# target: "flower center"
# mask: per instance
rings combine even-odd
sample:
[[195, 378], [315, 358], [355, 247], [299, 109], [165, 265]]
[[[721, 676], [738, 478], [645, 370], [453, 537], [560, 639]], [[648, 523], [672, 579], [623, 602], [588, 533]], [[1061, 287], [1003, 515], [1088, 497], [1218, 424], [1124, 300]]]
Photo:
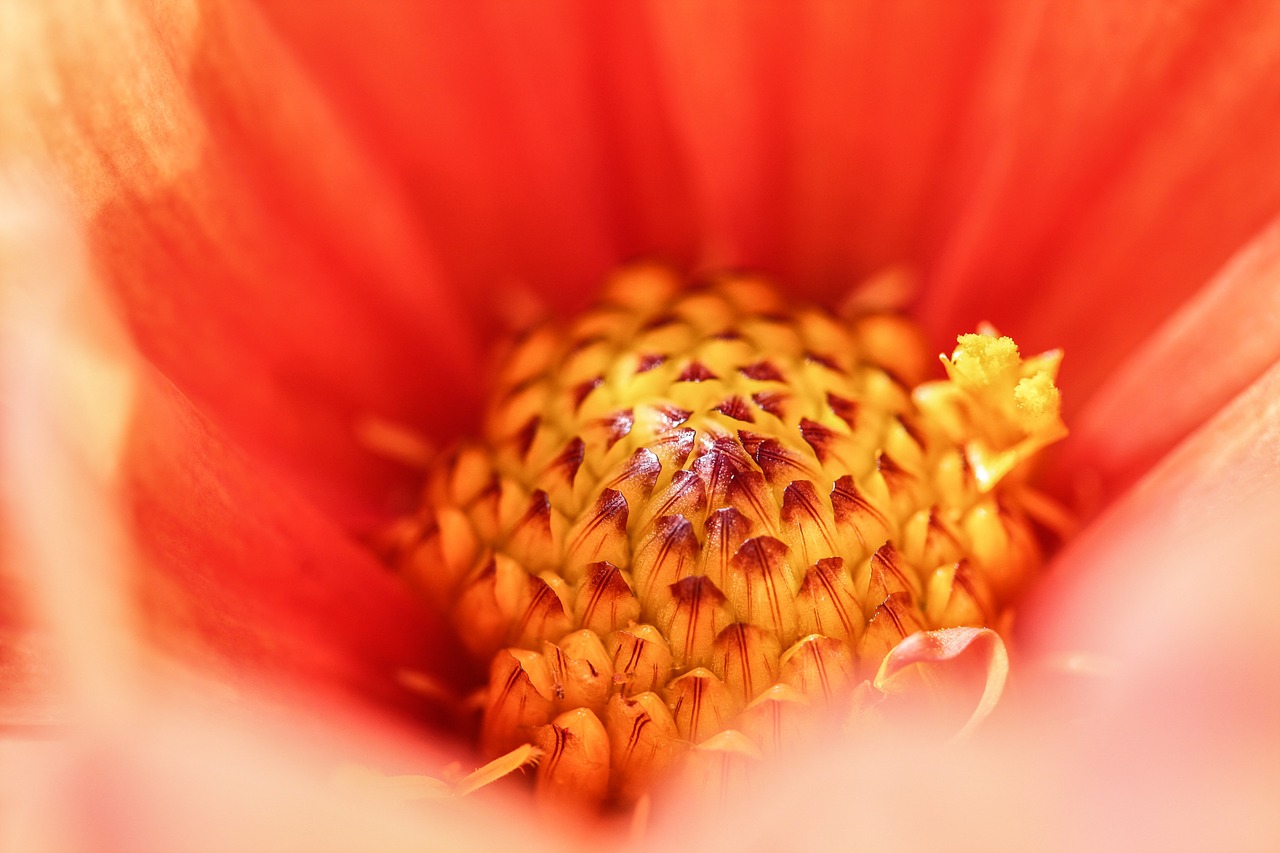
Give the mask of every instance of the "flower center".
[[499, 379], [482, 442], [457, 448], [429, 476], [423, 509], [398, 564], [451, 618], [461, 639], [490, 672], [480, 732], [481, 749], [493, 757], [530, 743], [542, 751], [537, 787], [544, 797], [626, 804], [696, 753], [752, 754], [776, 750], [779, 715], [841, 707], [899, 643], [916, 632], [961, 626], [996, 627], [1042, 559], [1021, 502], [1017, 464], [1064, 434], [1054, 380], [1059, 353], [1023, 359], [1012, 340], [988, 334], [962, 335], [940, 381], [924, 381], [930, 359], [917, 329], [897, 315], [865, 315], [848, 321], [786, 299], [757, 278], [732, 274], [691, 288], [662, 268], [636, 267], [616, 275], [600, 304], [563, 330], [540, 327], [516, 342]]

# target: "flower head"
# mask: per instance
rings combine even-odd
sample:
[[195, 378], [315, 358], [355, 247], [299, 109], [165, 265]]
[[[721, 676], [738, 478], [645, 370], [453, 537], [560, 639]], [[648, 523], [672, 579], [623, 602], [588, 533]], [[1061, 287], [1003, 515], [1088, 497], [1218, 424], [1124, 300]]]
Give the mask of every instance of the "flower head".
[[[522, 807], [453, 801], [421, 818], [331, 784], [333, 765], [352, 758], [396, 775], [445, 764], [447, 747], [421, 725], [439, 714], [402, 686], [406, 668], [450, 677], [461, 651], [363, 545], [358, 533], [412, 507], [414, 474], [369, 452], [376, 425], [404, 424], [438, 447], [478, 420], [483, 352], [509, 314], [528, 302], [566, 318], [589, 302], [594, 284], [630, 256], [763, 271], [791, 296], [838, 306], [851, 282], [896, 264], [933, 353], [986, 319], [1031, 353], [1058, 346], [1068, 353], [1063, 404], [1074, 438], [1047, 461], [1044, 484], [1088, 521], [1019, 608], [1014, 686], [1023, 712], [954, 745], [833, 735], [743, 799], [650, 827], [659, 847], [845, 845], [852, 825], [867, 846], [1150, 846], [1275, 846], [1275, 583], [1276, 287], [1280, 74], [1273, 3], [651, 4], [306, 4], [273, 0], [53, 1], [0, 7], [4, 431], [3, 711], [6, 737], [0, 793], [22, 846], [252, 849], [597, 846], [575, 822], [560, 836], [526, 832]], [[1053, 396], [1035, 371], [1018, 379], [1009, 419], [989, 426], [969, 467], [996, 480], [1046, 426]]]
[[[636, 267], [615, 275], [599, 305], [565, 329], [529, 331], [508, 356], [495, 390], [485, 442], [463, 445], [430, 478], [421, 516], [402, 525], [396, 561], [446, 612], [467, 649], [490, 668], [480, 741], [492, 758], [537, 742], [546, 755], [537, 772], [539, 794], [599, 805], [607, 798], [629, 806], [677, 758], [694, 763], [783, 752], [793, 728], [813, 730], [856, 715], [854, 685], [878, 691], [884, 661], [916, 633], [1001, 625], [1008, 605], [1035, 573], [1041, 557], [1015, 481], [1001, 484], [1019, 461], [1062, 434], [1054, 355], [1024, 361], [1010, 338], [962, 334], [945, 381], [921, 382], [918, 333], [900, 316], [864, 314], [847, 323], [819, 309], [791, 304], [760, 279], [728, 273], [691, 287], [666, 268]], [[900, 650], [898, 668], [913, 656]]]

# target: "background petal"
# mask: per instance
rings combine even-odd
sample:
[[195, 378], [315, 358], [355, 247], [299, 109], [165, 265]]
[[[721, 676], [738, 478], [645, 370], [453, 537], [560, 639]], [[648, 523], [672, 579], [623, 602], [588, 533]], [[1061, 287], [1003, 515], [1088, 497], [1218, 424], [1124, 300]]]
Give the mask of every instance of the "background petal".
[[937, 194], [921, 311], [937, 334], [987, 318], [1033, 352], [1061, 345], [1069, 354], [1063, 373], [1068, 410], [1082, 405], [1110, 371], [1280, 209], [1280, 173], [1271, 167], [1280, 137], [1280, 12], [1272, 3], [1129, 3], [1005, 4], [971, 103], [956, 131], [956, 155]]
[[1113, 495], [1226, 404], [1280, 358], [1280, 222], [1274, 219], [1207, 284], [1111, 373], [1072, 426], [1072, 440], [1064, 446], [1063, 471], [1084, 470], [1098, 478], [1097, 489]]
[[716, 262], [758, 267], [781, 277], [787, 287], [832, 301], [883, 265], [919, 259], [924, 234], [921, 227], [954, 140], [954, 125], [964, 110], [992, 24], [992, 4], [870, 3], [665, 3], [650, 3], [669, 107], [687, 157], [706, 258]]
[[335, 694], [355, 694], [387, 708], [400, 707], [421, 713], [424, 707], [396, 680], [402, 669], [424, 670], [443, 677], [460, 674], [461, 653], [441, 624], [368, 550], [353, 542], [332, 520], [234, 446], [171, 388], [147, 383], [140, 392], [122, 466], [136, 548], [145, 566], [138, 571], [134, 589], [146, 637], [160, 650], [209, 676], [217, 673], [231, 685], [276, 679]]
[[[478, 362], [467, 341], [539, 306], [576, 308], [607, 269], [631, 253], [764, 266], [793, 288], [832, 299], [857, 278], [899, 260], [926, 272], [921, 307], [940, 342], [985, 317], [1015, 333], [1029, 350], [1064, 344], [1070, 349], [1068, 406], [1081, 405], [1106, 373], [1280, 205], [1280, 187], [1266, 167], [1280, 124], [1266, 119], [1279, 95], [1271, 4], [975, 4], [945, 12], [925, 4], [660, 4], [616, 10], [568, 0], [532, 15], [501, 4], [399, 5], [372, 16], [348, 5], [263, 2], [173, 6], [156, 27], [121, 1], [102, 20], [128, 43], [133, 74], [106, 92], [84, 81], [108, 77], [53, 67], [54, 85], [72, 105], [116, 101], [129, 123], [90, 114], [80, 128], [35, 122], [103, 210], [103, 248], [120, 274], [131, 318], [149, 355], [237, 438], [344, 512], [370, 512], [397, 472], [369, 464], [352, 425], [368, 413], [426, 427], [442, 437], [457, 411], [471, 411]], [[32, 42], [78, 56], [90, 70], [119, 58], [108, 47], [84, 48], [72, 29], [50, 29]], [[345, 228], [352, 197], [363, 200], [361, 228]], [[283, 400], [295, 416], [263, 416]], [[1097, 297], [1119, 307], [1093, 317]], [[167, 331], [186, 325], [187, 342]]]
[[383, 3], [373, 15], [364, 3], [347, 0], [322, 4], [259, 0], [264, 13], [361, 138], [409, 190], [415, 211], [472, 314], [493, 325], [522, 290], [536, 291], [536, 300], [563, 311], [577, 308], [619, 261], [638, 253], [656, 253], [676, 262], [688, 260], [699, 243], [687, 183], [654, 77], [656, 68], [643, 11], [635, 5], [563, 0], [531, 6], [499, 3]]

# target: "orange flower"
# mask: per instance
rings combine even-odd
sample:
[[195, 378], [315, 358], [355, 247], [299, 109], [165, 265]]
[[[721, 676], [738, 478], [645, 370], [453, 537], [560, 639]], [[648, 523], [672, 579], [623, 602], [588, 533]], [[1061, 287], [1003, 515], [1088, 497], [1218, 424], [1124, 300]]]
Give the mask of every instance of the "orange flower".
[[439, 670], [450, 641], [350, 535], [394, 511], [413, 484], [403, 468], [371, 457], [361, 430], [399, 422], [443, 443], [472, 423], [486, 344], [520, 300], [570, 313], [611, 267], [636, 254], [763, 269], [807, 297], [834, 302], [863, 276], [897, 263], [917, 272], [916, 311], [939, 343], [987, 318], [1032, 351], [1064, 346], [1067, 419], [1076, 433], [1050, 474], [1059, 494], [1098, 516], [1061, 556], [1021, 619], [1026, 711], [980, 737], [948, 746], [834, 741], [725, 814], [710, 805], [653, 828], [647, 843], [679, 847], [1051, 847], [1265, 847], [1280, 834], [1272, 803], [1280, 789], [1276, 536], [1278, 293], [1280, 22], [1271, 3], [902, 4], [559, 4], [534, 11], [500, 3], [389, 5], [116, 0], [90, 6], [60, 0], [0, 10], [0, 219], [3, 223], [4, 604], [0, 608], [0, 725], [4, 726], [0, 837], [14, 848], [269, 849], [588, 847], [584, 832], [530, 834], [520, 806], [498, 800], [406, 813], [330, 784], [332, 766], [352, 758], [399, 773], [439, 766], [441, 745], [419, 727], [427, 709], [395, 681], [398, 669]]

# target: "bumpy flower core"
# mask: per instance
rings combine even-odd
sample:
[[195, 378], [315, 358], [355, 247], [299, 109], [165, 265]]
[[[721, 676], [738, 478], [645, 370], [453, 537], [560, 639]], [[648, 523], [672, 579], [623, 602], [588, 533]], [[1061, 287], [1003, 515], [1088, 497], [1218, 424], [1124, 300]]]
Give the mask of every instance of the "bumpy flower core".
[[542, 752], [536, 787], [545, 798], [625, 805], [642, 795], [657, 776], [709, 754], [753, 755], [777, 750], [783, 721], [842, 707], [899, 642], [916, 632], [960, 626], [997, 626], [1042, 559], [1021, 503], [1015, 466], [1064, 432], [1054, 383], [1059, 353], [1023, 359], [1012, 340], [989, 334], [963, 335], [940, 380], [923, 382], [931, 361], [914, 326], [898, 316], [870, 314], [844, 321], [820, 309], [793, 304], [757, 278], [732, 274], [691, 286], [664, 269], [639, 266], [616, 275], [600, 304], [566, 329], [541, 327], [516, 342], [499, 379], [483, 442], [459, 447], [429, 476], [423, 509], [401, 544], [399, 565], [451, 618], [463, 642], [490, 672], [479, 737], [482, 750], [495, 757], [529, 743]]

